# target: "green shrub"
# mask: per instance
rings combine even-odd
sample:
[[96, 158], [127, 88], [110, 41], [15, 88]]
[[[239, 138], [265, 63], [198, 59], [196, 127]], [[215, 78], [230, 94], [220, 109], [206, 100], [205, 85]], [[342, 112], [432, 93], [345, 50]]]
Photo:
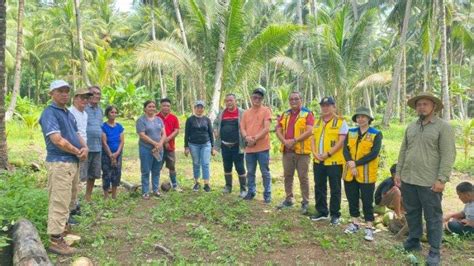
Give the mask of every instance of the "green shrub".
[[47, 223], [48, 205], [48, 195], [46, 190], [38, 187], [38, 185], [43, 183], [38, 181], [37, 176], [25, 170], [20, 170], [10, 173], [4, 173], [0, 175], [0, 219], [1, 227], [9, 226], [21, 218], [29, 219], [36, 227], [44, 243], [47, 243], [46, 227]]

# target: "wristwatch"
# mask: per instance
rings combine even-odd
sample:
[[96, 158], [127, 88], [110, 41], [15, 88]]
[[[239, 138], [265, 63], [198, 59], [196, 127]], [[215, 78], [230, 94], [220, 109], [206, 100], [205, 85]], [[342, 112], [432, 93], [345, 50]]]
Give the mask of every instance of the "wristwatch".
[[332, 156], [331, 155], [330, 152], [327, 152], [328, 158]]

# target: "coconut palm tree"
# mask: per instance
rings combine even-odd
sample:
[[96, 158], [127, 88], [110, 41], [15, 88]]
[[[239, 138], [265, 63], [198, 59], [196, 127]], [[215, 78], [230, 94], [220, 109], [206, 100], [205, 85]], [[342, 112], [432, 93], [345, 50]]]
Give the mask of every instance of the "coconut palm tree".
[[[9, 169], [6, 137], [5, 116], [5, 93], [2, 89], [0, 92], [0, 169]], [[5, 1], [0, 1], [0, 85], [4, 84], [5, 76], [5, 54], [6, 32], [6, 6]]]
[[17, 96], [19, 93], [20, 85], [22, 60], [23, 44], [23, 30], [24, 8], [24, 4], [25, 6], [24, 0], [19, 0], [18, 3], [17, 29], [17, 37], [16, 48], [15, 65], [14, 84], [13, 88], [9, 107], [4, 118], [8, 121], [13, 115], [15, 109]]

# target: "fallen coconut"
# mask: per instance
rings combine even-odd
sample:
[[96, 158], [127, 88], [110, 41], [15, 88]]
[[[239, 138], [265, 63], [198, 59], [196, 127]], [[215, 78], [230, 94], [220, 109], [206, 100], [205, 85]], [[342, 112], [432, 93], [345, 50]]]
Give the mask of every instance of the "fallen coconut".
[[92, 266], [94, 265], [92, 261], [92, 260], [88, 259], [90, 258], [84, 257], [79, 257], [72, 262], [71, 266]]

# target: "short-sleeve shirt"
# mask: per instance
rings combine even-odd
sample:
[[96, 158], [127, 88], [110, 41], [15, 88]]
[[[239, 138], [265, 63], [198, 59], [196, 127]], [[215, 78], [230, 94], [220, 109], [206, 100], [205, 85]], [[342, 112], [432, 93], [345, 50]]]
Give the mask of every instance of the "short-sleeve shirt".
[[[271, 121], [272, 114], [271, 109], [265, 106], [262, 106], [258, 108], [251, 108], [245, 111], [243, 114], [240, 126], [245, 129], [248, 136], [255, 136], [261, 132], [264, 128], [264, 121]], [[265, 136], [257, 141], [255, 146], [250, 147], [246, 147], [245, 152], [248, 153], [254, 153], [269, 150], [270, 148], [270, 137], [268, 132]]]
[[87, 144], [90, 152], [101, 152], [102, 148], [102, 144], [101, 140], [102, 134], [103, 112], [99, 106], [94, 106], [88, 105], [85, 110], [88, 114], [87, 131]]
[[87, 143], [87, 128], [88, 116], [86, 111], [79, 111], [75, 106], [71, 106], [69, 109], [69, 110], [74, 116], [75, 117], [80, 136], [81, 136], [86, 143]]
[[[174, 115], [175, 114], [170, 113], [166, 116], [164, 116], [161, 112], [156, 115], [161, 118], [164, 123], [165, 127], [166, 135], [168, 136], [177, 129], [181, 128], [180, 127], [178, 118]], [[175, 149], [175, 138], [174, 138], [168, 141], [169, 148], [168, 146], [167, 150], [170, 151], [174, 151]]]
[[[300, 111], [296, 112], [291, 112], [291, 114], [288, 121], [288, 127], [286, 131], [284, 134], [285, 139], [293, 139], [294, 137], [294, 126], [296, 122], [296, 120], [300, 112]], [[306, 118], [306, 125], [309, 126], [313, 126], [314, 124], [314, 116], [312, 112], [309, 112], [309, 113]], [[282, 127], [283, 117], [285, 116], [281, 115], [278, 121], [277, 128], [282, 128], [283, 126]]]
[[104, 122], [102, 126], [103, 133], [106, 135], [107, 139], [107, 145], [108, 145], [111, 152], [114, 153], [117, 151], [120, 145], [121, 139], [120, 137], [124, 130], [123, 126], [119, 123], [116, 123], [113, 127], [108, 124], [109, 123]]
[[466, 220], [470, 221], [474, 221], [474, 201], [472, 201], [470, 202], [465, 204], [465, 206], [463, 212], [465, 215]]
[[[136, 132], [139, 133], [143, 132], [154, 141], [159, 142], [161, 139], [162, 130], [164, 130], [164, 124], [161, 118], [155, 116], [152, 120], [150, 120], [144, 115], [143, 115], [137, 120], [136, 125]], [[140, 138], [139, 139], [139, 145], [147, 148], [152, 149], [154, 146], [144, 141]]]
[[50, 134], [58, 133], [66, 140], [74, 146], [79, 149], [81, 148], [76, 121], [73, 115], [68, 109], [58, 107], [54, 102], [42, 112], [39, 122], [41, 126], [46, 145], [47, 154], [46, 159], [47, 162], [78, 162], [78, 158], [74, 154], [64, 151], [55, 145], [50, 139]]

